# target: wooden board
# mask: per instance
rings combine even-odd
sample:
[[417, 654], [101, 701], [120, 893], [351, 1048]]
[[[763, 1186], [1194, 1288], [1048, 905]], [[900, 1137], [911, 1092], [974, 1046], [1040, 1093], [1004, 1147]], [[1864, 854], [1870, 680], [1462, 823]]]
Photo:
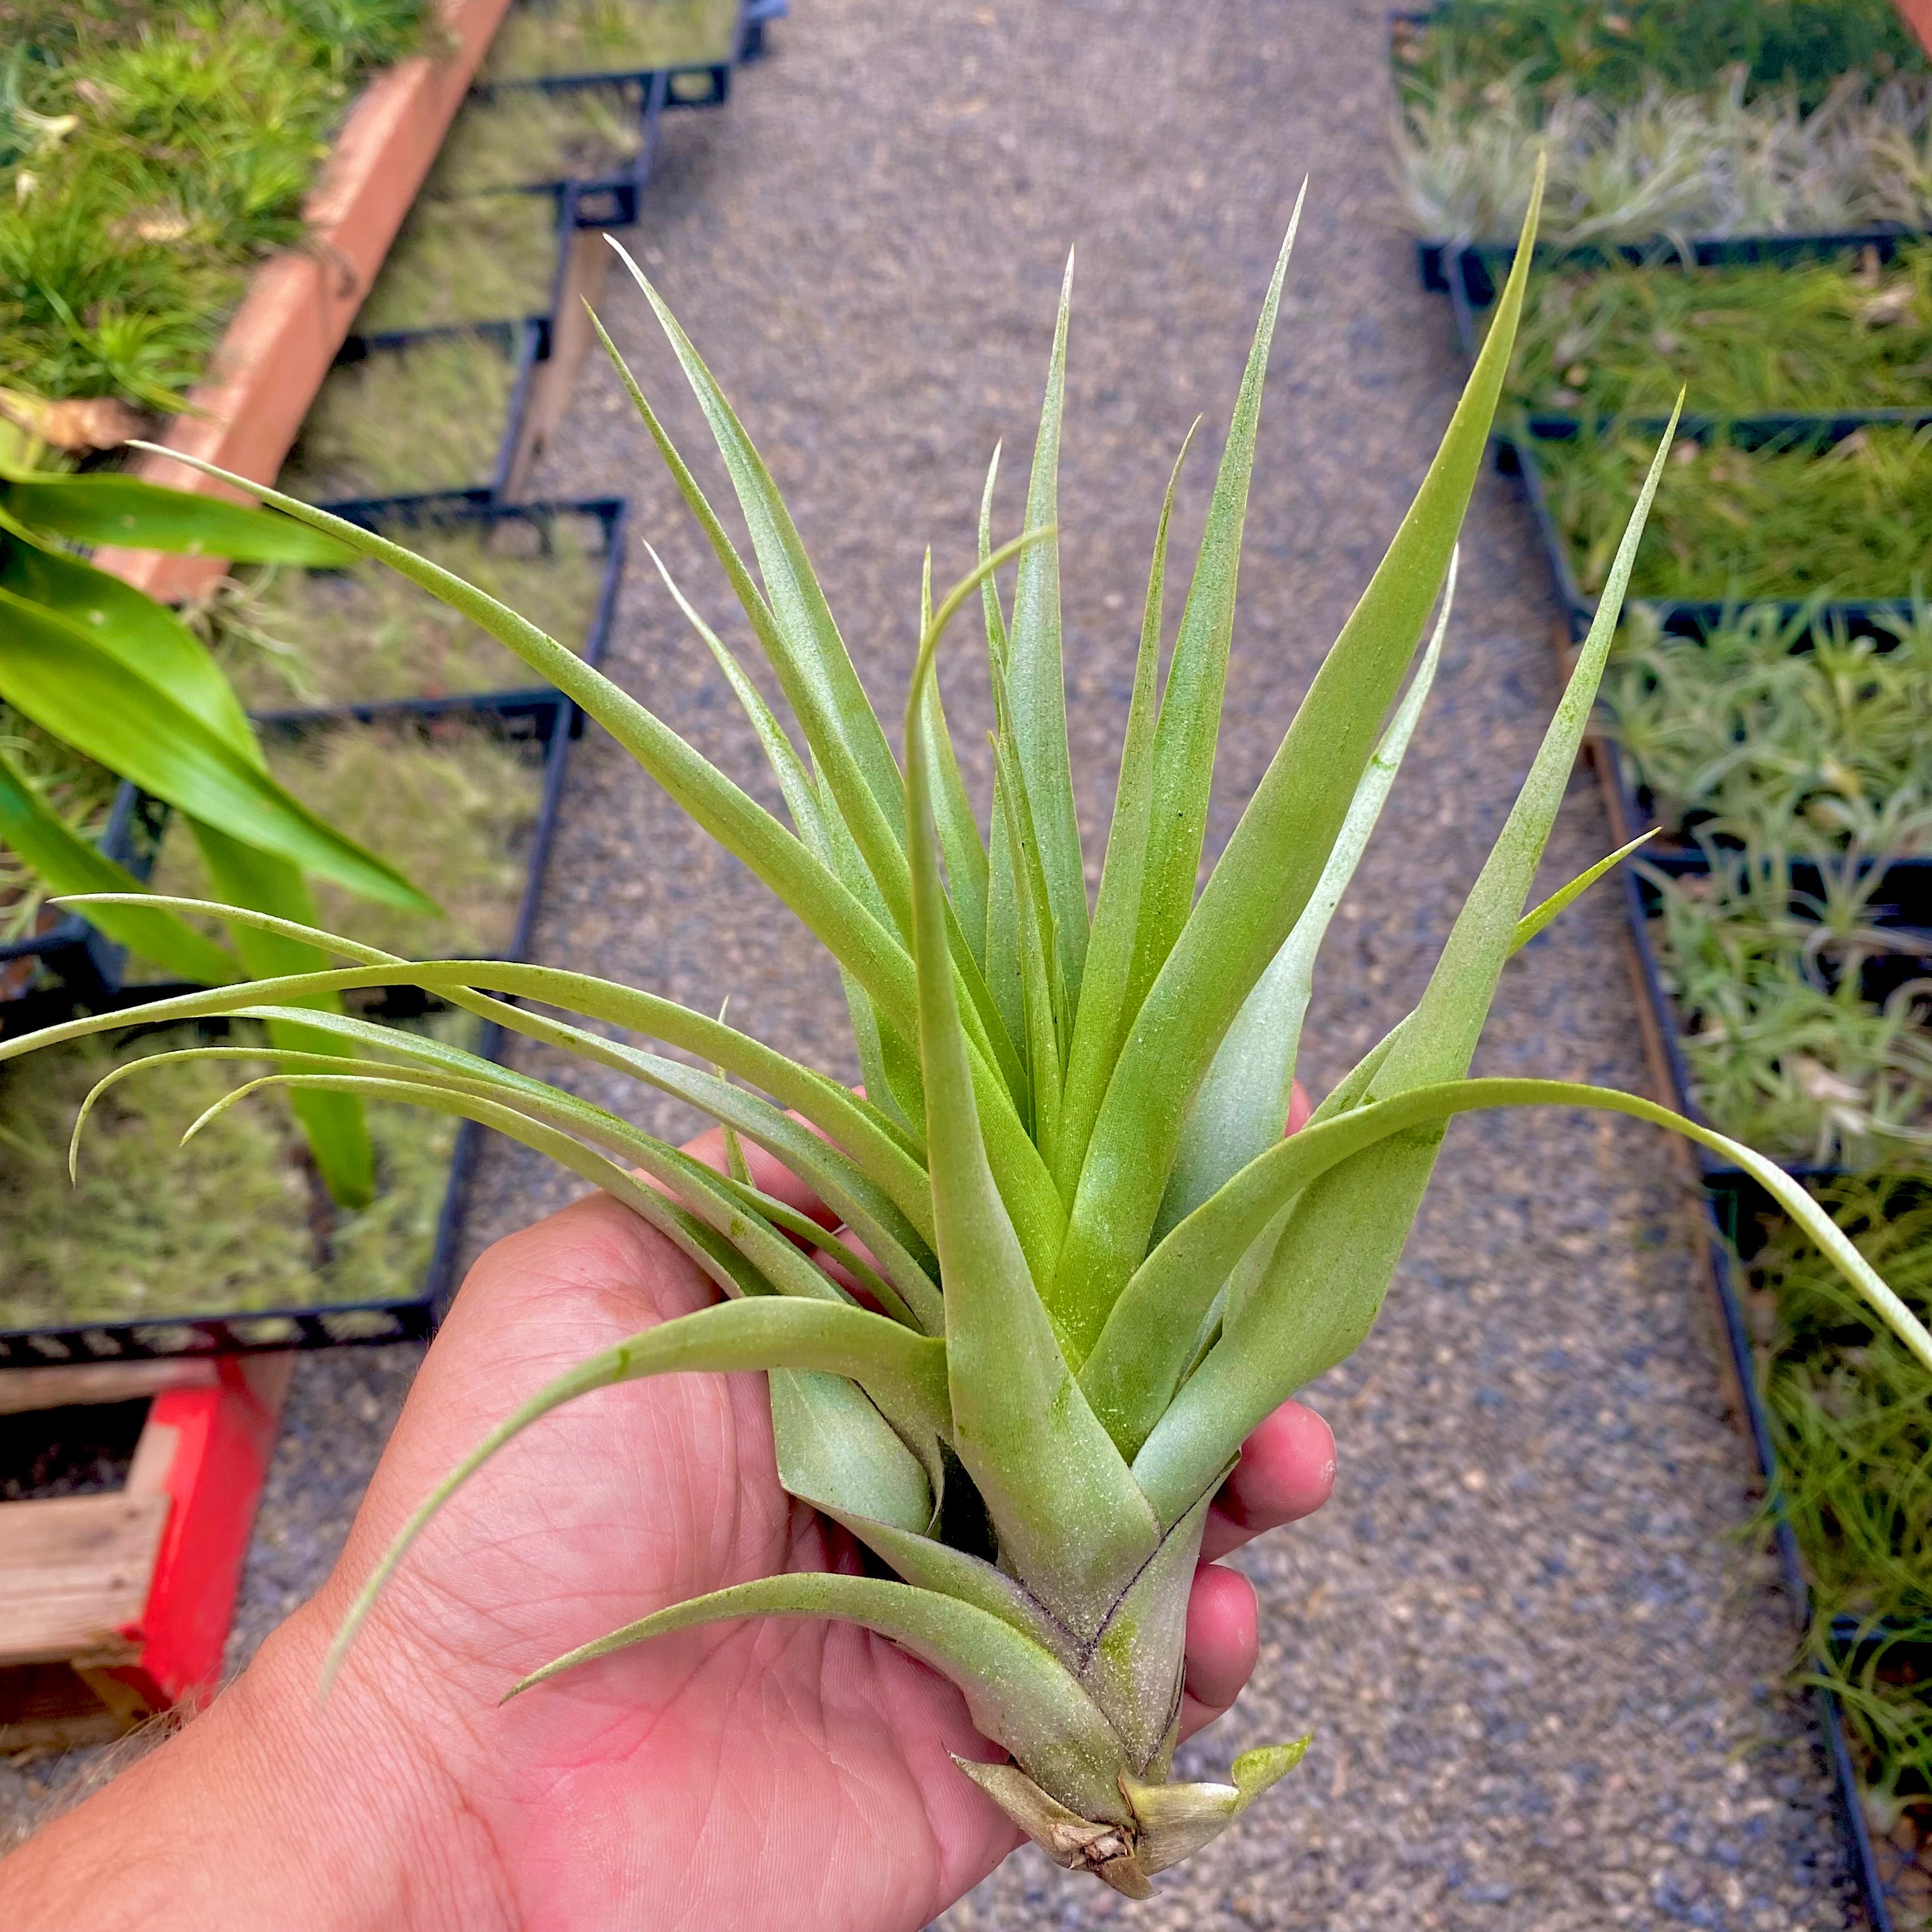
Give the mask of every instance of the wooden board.
[[213, 1387], [218, 1377], [214, 1363], [208, 1359], [79, 1364], [16, 1370], [0, 1375], [0, 1414], [22, 1413], [76, 1405], [119, 1402], [178, 1388]]
[[92, 1664], [130, 1661], [139, 1648], [121, 1633], [140, 1622], [170, 1504], [166, 1493], [149, 1492], [22, 1501], [0, 1506], [0, 1666], [81, 1660]]

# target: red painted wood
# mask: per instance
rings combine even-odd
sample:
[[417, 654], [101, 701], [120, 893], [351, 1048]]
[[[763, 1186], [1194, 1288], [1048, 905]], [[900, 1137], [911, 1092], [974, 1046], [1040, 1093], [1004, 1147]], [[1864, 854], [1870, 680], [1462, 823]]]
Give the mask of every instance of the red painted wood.
[[214, 1387], [166, 1391], [155, 1398], [149, 1422], [176, 1431], [178, 1441], [163, 1484], [172, 1502], [142, 1618], [122, 1634], [142, 1646], [137, 1661], [112, 1671], [156, 1710], [182, 1701], [202, 1703], [216, 1689], [251, 1528], [275, 1442], [292, 1358], [260, 1356], [222, 1359]]
[[1899, 11], [1913, 33], [1929, 53], [1932, 53], [1932, 0], [1896, 0]]

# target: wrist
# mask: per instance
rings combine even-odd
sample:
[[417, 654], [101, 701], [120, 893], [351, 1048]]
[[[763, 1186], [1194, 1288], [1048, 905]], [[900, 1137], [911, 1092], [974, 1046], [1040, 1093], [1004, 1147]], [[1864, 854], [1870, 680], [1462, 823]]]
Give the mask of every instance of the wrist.
[[364, 1670], [319, 1704], [316, 1690], [328, 1634], [310, 1605], [277, 1631], [248, 1670], [182, 1732], [0, 1864], [0, 1922], [25, 1932], [443, 1932], [454, 1925], [480, 1932], [511, 1922], [494, 1849], [437, 1747], [437, 1726], [418, 1707], [427, 1684], [410, 1688]]

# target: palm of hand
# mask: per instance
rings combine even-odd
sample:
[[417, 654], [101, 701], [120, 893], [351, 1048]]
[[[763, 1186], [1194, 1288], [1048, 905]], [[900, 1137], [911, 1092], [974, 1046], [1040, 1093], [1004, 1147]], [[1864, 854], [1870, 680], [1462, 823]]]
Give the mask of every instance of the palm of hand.
[[[453, 1502], [400, 1570], [344, 1670], [341, 1694], [372, 1667], [412, 1698], [428, 1696], [439, 1758], [499, 1856], [507, 1903], [526, 1925], [823, 1928], [917, 1926], [982, 1876], [1017, 1840], [1009, 1823], [958, 1774], [946, 1754], [988, 1756], [955, 1689], [881, 1640], [850, 1626], [770, 1618], [682, 1634], [621, 1654], [496, 1708], [514, 1676], [581, 1642], [684, 1598], [778, 1571], [856, 1566], [850, 1542], [778, 1487], [762, 1376], [683, 1376], [597, 1392], [532, 1428]], [[716, 1298], [700, 1274], [626, 1210], [598, 1197], [500, 1244], [473, 1272], [423, 1370], [324, 1602], [338, 1615], [420, 1497], [521, 1397], [609, 1342]]]
[[[376, 1700], [377, 1727], [404, 1728], [434, 1799], [464, 1821], [456, 1856], [480, 1862], [508, 1923], [591, 1932], [619, 1926], [858, 1932], [919, 1928], [974, 1883], [1018, 1841], [1010, 1823], [957, 1772], [950, 1756], [993, 1757], [954, 1688], [878, 1637], [847, 1624], [770, 1618], [680, 1633], [607, 1658], [497, 1708], [511, 1682], [573, 1646], [684, 1598], [780, 1571], [858, 1567], [854, 1545], [778, 1486], [764, 1377], [682, 1375], [599, 1390], [555, 1412], [509, 1445], [434, 1522], [380, 1599], [334, 1693], [344, 1701]], [[597, 1196], [498, 1244], [473, 1269], [428, 1358], [333, 1576], [306, 1616], [309, 1648], [319, 1648], [422, 1497], [520, 1401], [614, 1341], [716, 1299], [700, 1271], [628, 1210]], [[1209, 1518], [1204, 1559], [1319, 1506], [1333, 1478], [1333, 1441], [1319, 1418], [1291, 1402], [1255, 1432]], [[1256, 1660], [1255, 1600], [1245, 1579], [1204, 1560], [1190, 1603], [1184, 1730], [1196, 1730], [1232, 1702]], [[756, 1182], [809, 1212], [814, 1205], [796, 1180], [754, 1150]], [[715, 1135], [691, 1149], [722, 1166]]]

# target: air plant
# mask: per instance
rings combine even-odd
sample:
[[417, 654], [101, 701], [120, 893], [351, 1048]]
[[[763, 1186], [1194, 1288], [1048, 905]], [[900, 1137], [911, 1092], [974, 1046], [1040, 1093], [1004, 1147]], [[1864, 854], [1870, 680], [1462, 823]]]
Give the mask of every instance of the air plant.
[[[1932, 1808], [1932, 1714], [1924, 1676], [1925, 1646], [1932, 1638], [1932, 1394], [1912, 1359], [1819, 1262], [1808, 1239], [1780, 1220], [1745, 1269], [1768, 1320], [1761, 1375], [1780, 1477], [1778, 1507], [1797, 1537], [1814, 1595], [1810, 1664], [1838, 1693], [1862, 1755], [1867, 1807], [1880, 1832], [1890, 1832], [1903, 1809]], [[1932, 1300], [1932, 1209], [1920, 1172], [1880, 1173], [1836, 1181], [1819, 1190], [1821, 1204], [1917, 1309]], [[1847, 1643], [1838, 1620], [1850, 1619], [1856, 1639]]]
[[[897, 1576], [778, 1575], [659, 1611], [532, 1672], [518, 1688], [666, 1630], [764, 1614], [851, 1619], [895, 1640], [961, 1686], [979, 1728], [1015, 1760], [959, 1767], [1057, 1861], [1132, 1894], [1215, 1835], [1299, 1760], [1306, 1740], [1244, 1753], [1226, 1783], [1172, 1783], [1186, 1597], [1210, 1499], [1256, 1422], [1359, 1342], [1373, 1322], [1454, 1114], [1537, 1102], [1606, 1109], [1672, 1127], [1747, 1166], [1930, 1366], [1932, 1339], [1814, 1204], [1770, 1162], [1638, 1096], [1562, 1082], [1468, 1077], [1480, 1025], [1510, 954], [1616, 861], [1612, 856], [1526, 914], [1526, 896], [1582, 739], [1664, 450], [1646, 478], [1600, 615], [1528, 778], [1416, 1009], [1284, 1140], [1290, 1078], [1318, 944], [1394, 777], [1438, 660], [1457, 531], [1481, 466], [1527, 280], [1528, 229], [1490, 338], [1419, 493], [1196, 898], [1262, 388], [1289, 247], [1282, 250], [1242, 382], [1164, 687], [1158, 684], [1172, 482], [1156, 533], [1121, 772], [1096, 905], [1089, 906], [1067, 755], [1055, 524], [1067, 310], [1064, 293], [1021, 535], [996, 546], [982, 500], [978, 568], [924, 608], [899, 760], [866, 699], [793, 524], [746, 431], [688, 340], [632, 263], [718, 442], [748, 528], [760, 585], [622, 361], [627, 390], [715, 550], [806, 740], [804, 754], [706, 622], [673, 591], [750, 713], [794, 821], [790, 831], [644, 707], [510, 610], [401, 548], [285, 496], [257, 491], [463, 609], [578, 701], [824, 942], [841, 968], [866, 1087], [860, 1095], [720, 1022], [640, 991], [562, 970], [478, 961], [415, 964], [304, 930], [354, 964], [156, 1004], [142, 1018], [281, 1011], [290, 995], [376, 984], [414, 984], [697, 1106], [796, 1170], [842, 1220], [838, 1235], [559, 1088], [337, 1017], [326, 1024], [388, 1064], [277, 1054], [286, 1084], [396, 1098], [481, 1120], [552, 1154], [658, 1228], [729, 1298], [602, 1352], [522, 1406], [428, 1498], [370, 1582], [338, 1639], [332, 1673], [385, 1580], [446, 1497], [521, 1430], [578, 1394], [650, 1375], [732, 1369], [768, 1372], [778, 1473], [788, 1490], [844, 1525]], [[948, 625], [973, 604], [983, 615], [998, 724], [991, 838], [983, 838], [960, 779], [936, 680]], [[716, 1074], [489, 994], [518, 994], [688, 1052]], [[99, 1029], [86, 1019], [0, 1045], [0, 1058]], [[813, 1265], [793, 1235], [826, 1248], [850, 1273], [852, 1293]], [[995, 573], [1018, 562], [1010, 609]]]
[[[1932, 429], [1870, 424], [1836, 441], [1793, 434], [1759, 447], [1728, 431], [1676, 445], [1654, 518], [1654, 536], [1628, 586], [1632, 596], [1720, 604], [1830, 593], [1875, 599], [1908, 599], [1922, 595], [1932, 562]], [[1577, 584], [1592, 595], [1604, 588], [1618, 545], [1618, 527], [1604, 505], [1642, 476], [1649, 459], [1645, 440], [1626, 428], [1613, 427], [1532, 446], [1551, 514], [1567, 547]]]
[[1872, 633], [1853, 635], [1843, 616], [1812, 608], [1789, 616], [1769, 604], [1745, 607], [1695, 639], [1665, 632], [1652, 611], [1628, 609], [1604, 681], [1602, 707], [1659, 820], [1667, 829], [1771, 855], [1842, 854], [1858, 849], [1903, 855], [1932, 846], [1932, 782], [1924, 752], [1932, 726], [1932, 612], [1874, 621]]
[[1701, 413], [1723, 418], [1792, 411], [1843, 412], [1932, 406], [1932, 248], [1915, 243], [1882, 266], [1874, 254], [1809, 265], [1697, 266], [1624, 263], [1554, 268], [1533, 277], [1510, 393], [1532, 409], [1599, 416], [1666, 411], [1678, 387], [1689, 385]]
[[1738, 78], [1697, 92], [1675, 92], [1653, 86], [1630, 104], [1608, 105], [1570, 91], [1546, 104], [1525, 91], [1492, 82], [1473, 107], [1448, 92], [1406, 100], [1394, 125], [1396, 186], [1402, 216], [1418, 235], [1460, 242], [1505, 238], [1520, 224], [1525, 186], [1538, 156], [1547, 154], [1551, 185], [1543, 226], [1546, 239], [1568, 244], [1665, 238], [1681, 246], [1696, 236], [1852, 230], [1887, 221], [1923, 230], [1932, 217], [1932, 83], [1919, 76], [1894, 78], [1875, 91], [1850, 75], [1814, 112], [1803, 115], [1788, 98], [1745, 99]]
[[1826, 870], [1824, 896], [1808, 907], [1777, 865], [1757, 873], [1750, 859], [1720, 856], [1710, 876], [1657, 880], [1661, 970], [1683, 1029], [1680, 1040], [1696, 1106], [1718, 1126], [1787, 1160], [1863, 1167], [1932, 1150], [1932, 979], [1914, 974], [1871, 998], [1862, 984], [1864, 969], [1898, 940], [1870, 918], [1868, 908], [1882, 888], [1883, 867], [1860, 872], [1855, 861]]

